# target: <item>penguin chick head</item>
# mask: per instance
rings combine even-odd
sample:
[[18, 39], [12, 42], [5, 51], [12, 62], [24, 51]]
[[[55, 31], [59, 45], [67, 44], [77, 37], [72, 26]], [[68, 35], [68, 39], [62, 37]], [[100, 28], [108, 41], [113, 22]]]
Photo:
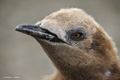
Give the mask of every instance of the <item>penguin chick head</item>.
[[56, 67], [61, 73], [66, 74], [71, 74], [73, 70], [73, 73], [78, 72], [81, 70], [87, 71], [88, 70], [92, 70], [96, 71], [97, 69], [101, 68], [101, 73], [105, 68], [107, 71], [107, 67], [114, 64], [113, 63], [116, 61], [116, 51], [112, 42], [109, 37], [104, 31], [95, 21], [92, 17], [88, 15], [83, 11], [79, 9], [75, 8], [70, 8], [72, 9], [62, 9], [59, 11], [53, 13], [46, 17], [45, 18], [34, 25], [20, 25], [16, 27], [16, 30], [32, 36], [33, 37], [39, 42], [45, 51]]

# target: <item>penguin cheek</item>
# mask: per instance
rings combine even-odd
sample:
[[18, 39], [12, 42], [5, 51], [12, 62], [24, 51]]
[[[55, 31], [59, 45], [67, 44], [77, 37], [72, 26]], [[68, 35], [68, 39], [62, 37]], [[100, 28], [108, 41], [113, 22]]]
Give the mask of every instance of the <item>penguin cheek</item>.
[[85, 51], [85, 52], [89, 50], [90, 47], [91, 49], [92, 40], [87, 40], [87, 39], [83, 41], [77, 41], [71, 42], [71, 46], [78, 48], [83, 51]]

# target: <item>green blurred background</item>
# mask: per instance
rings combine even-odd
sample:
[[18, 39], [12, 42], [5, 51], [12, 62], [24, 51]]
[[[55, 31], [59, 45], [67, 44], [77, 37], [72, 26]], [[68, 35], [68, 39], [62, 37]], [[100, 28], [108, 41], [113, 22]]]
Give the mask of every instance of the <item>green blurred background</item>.
[[28, 23], [29, 24], [33, 24], [42, 19], [46, 16], [53, 12], [58, 10], [62, 8], [68, 8], [75, 7], [80, 8], [84, 10], [89, 14], [93, 16], [98, 23], [103, 27], [108, 34], [112, 37], [115, 42], [117, 47], [118, 47], [118, 51], [120, 48], [120, 22], [120, 0], [0, 0], [0, 80], [41, 80], [41, 76], [42, 77], [45, 75], [53, 73], [55, 69], [53, 66], [53, 65], [36, 40], [31, 37], [15, 31], [15, 26], [19, 25], [20, 24], [24, 24]]

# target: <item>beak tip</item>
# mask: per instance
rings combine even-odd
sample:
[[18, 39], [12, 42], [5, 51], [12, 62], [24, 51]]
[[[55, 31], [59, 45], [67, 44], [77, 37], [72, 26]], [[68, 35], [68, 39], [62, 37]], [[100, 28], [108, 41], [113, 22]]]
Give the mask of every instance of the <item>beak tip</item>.
[[20, 31], [22, 28], [23, 27], [26, 25], [21, 24], [15, 27], [15, 31]]
[[16, 26], [15, 29], [15, 31], [18, 31], [19, 30], [19, 26]]

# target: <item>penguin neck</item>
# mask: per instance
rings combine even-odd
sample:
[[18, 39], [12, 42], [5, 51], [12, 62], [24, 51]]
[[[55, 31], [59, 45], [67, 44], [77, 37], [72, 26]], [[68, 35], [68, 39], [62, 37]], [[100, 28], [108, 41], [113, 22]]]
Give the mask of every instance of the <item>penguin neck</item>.
[[57, 80], [119, 80], [120, 78], [119, 74], [120, 76], [120, 67], [117, 65], [113, 65], [111, 66], [107, 69], [101, 69], [103, 68], [100, 69], [88, 67], [89, 68], [85, 67], [87, 68], [81, 68], [81, 66], [78, 70], [78, 68], [74, 69], [69, 69], [69, 68], [64, 70], [60, 70], [59, 68], [58, 72], [60, 76], [58, 77], [59, 79]]

